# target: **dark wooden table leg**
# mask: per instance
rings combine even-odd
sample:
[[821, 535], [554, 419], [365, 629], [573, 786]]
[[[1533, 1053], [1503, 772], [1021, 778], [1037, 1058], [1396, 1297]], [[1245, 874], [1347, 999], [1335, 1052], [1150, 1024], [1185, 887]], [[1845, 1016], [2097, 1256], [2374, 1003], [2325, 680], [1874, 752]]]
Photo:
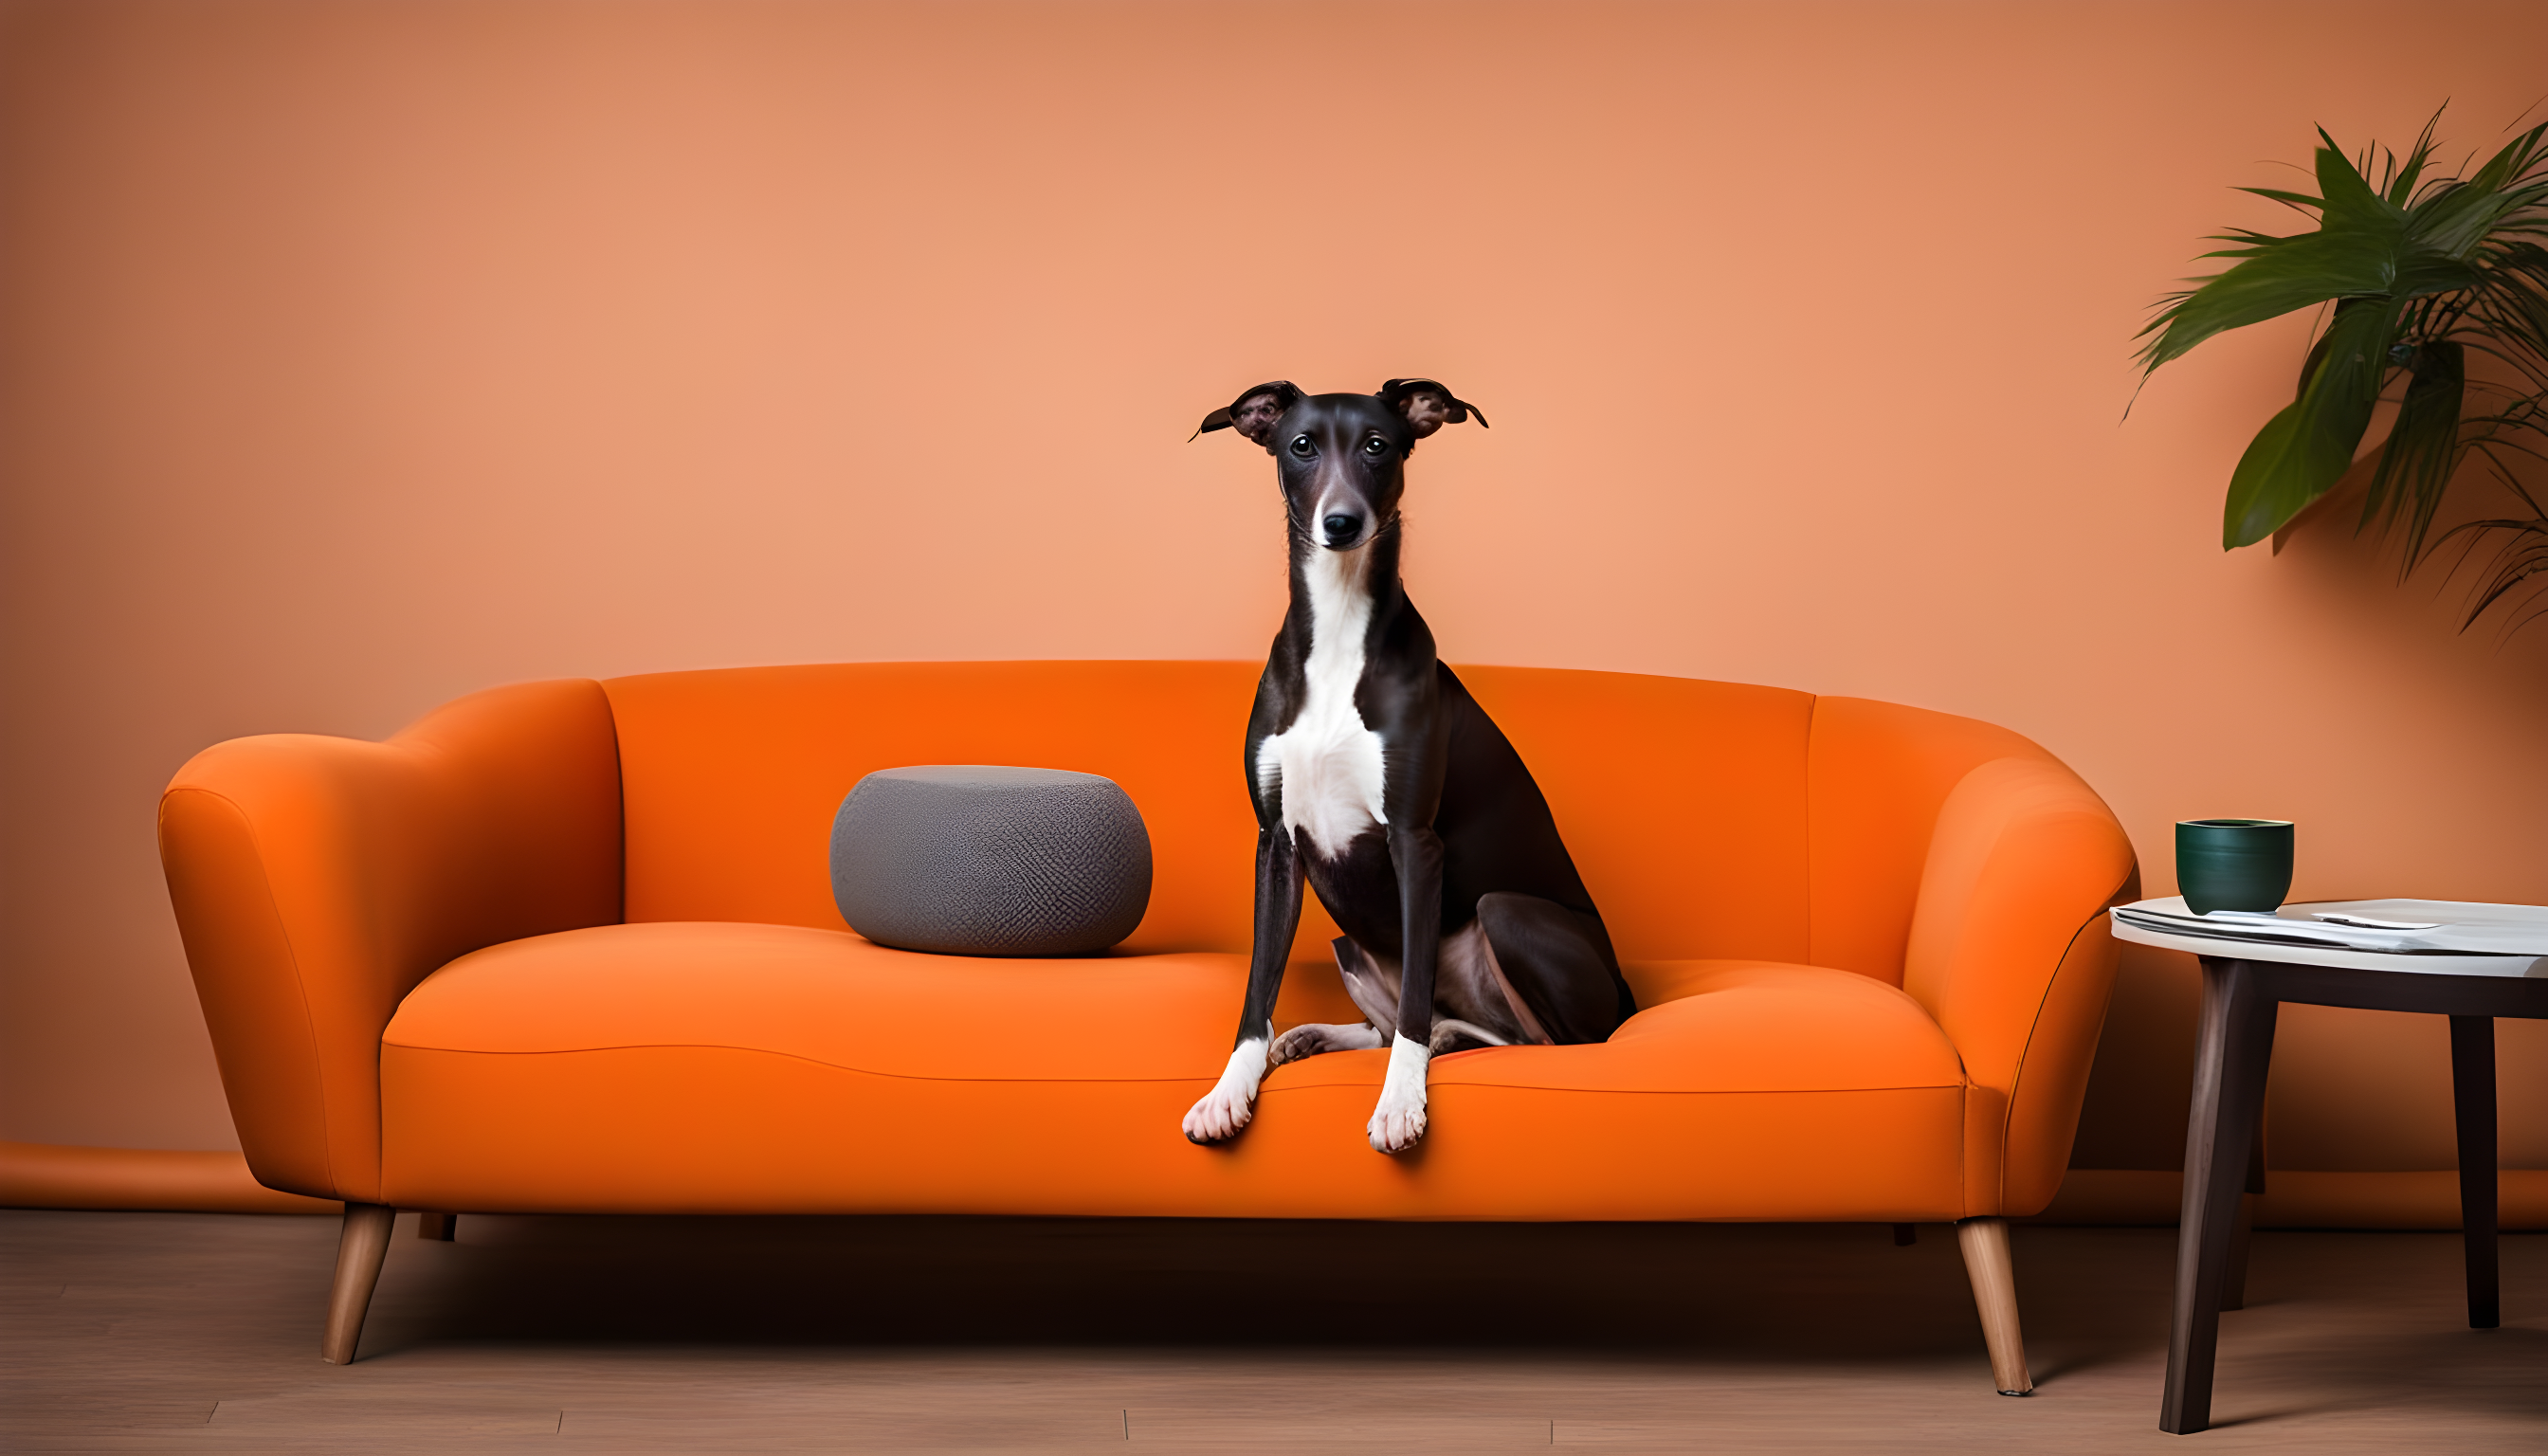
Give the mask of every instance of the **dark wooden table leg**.
[[2498, 1259], [2498, 1126], [2495, 1028], [2491, 1017], [2454, 1015], [2449, 1018], [2470, 1326], [2490, 1329], [2500, 1326], [2500, 1283]]
[[2238, 1199], [2225, 1274], [2222, 1307], [2226, 1311], [2243, 1310], [2256, 1196], [2265, 1193], [2265, 1134], [2260, 1116], [2257, 1132], [2251, 1142], [2243, 1188], [2244, 1197]]
[[2170, 1433], [2189, 1434], [2208, 1429], [2222, 1301], [2229, 1264], [2230, 1238], [2262, 1106], [2278, 1004], [2259, 984], [2259, 968], [2249, 961], [2205, 956], [2202, 1007], [2184, 1171], [2184, 1186], [2169, 1355], [2159, 1428]]
[[2243, 1310], [2247, 1267], [2252, 1236], [2253, 1199], [2243, 1194], [2236, 1202], [2224, 1264], [2223, 1286], [2220, 1307], [2225, 1313]]

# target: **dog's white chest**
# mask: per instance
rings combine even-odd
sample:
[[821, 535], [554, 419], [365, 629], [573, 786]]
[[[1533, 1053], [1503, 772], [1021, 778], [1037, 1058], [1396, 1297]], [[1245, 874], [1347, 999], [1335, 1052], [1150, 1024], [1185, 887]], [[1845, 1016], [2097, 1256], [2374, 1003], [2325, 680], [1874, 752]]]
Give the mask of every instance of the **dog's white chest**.
[[1314, 690], [1311, 704], [1287, 731], [1262, 743], [1257, 766], [1260, 781], [1281, 786], [1283, 823], [1296, 834], [1305, 834], [1320, 854], [1332, 859], [1351, 841], [1376, 825], [1385, 824], [1383, 759], [1379, 735], [1364, 726], [1347, 688], [1340, 704], [1320, 702]]
[[1364, 662], [1363, 645], [1372, 602], [1361, 579], [1368, 547], [1351, 553], [1320, 552], [1308, 566], [1312, 610], [1312, 645], [1305, 671], [1305, 704], [1293, 724], [1260, 744], [1255, 768], [1261, 788], [1280, 787], [1284, 827], [1298, 836], [1305, 834], [1319, 853], [1332, 860], [1353, 840], [1376, 825], [1386, 825], [1384, 759], [1380, 736], [1365, 725], [1354, 700]]

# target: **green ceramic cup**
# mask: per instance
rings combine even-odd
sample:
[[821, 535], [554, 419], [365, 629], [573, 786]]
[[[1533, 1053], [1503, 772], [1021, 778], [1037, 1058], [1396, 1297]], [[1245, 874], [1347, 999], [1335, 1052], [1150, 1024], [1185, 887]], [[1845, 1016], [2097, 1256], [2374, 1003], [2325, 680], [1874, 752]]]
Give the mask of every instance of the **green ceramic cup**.
[[2294, 861], [2294, 824], [2289, 821], [2242, 819], [2181, 820], [2174, 830], [2178, 885], [2190, 909], [2202, 915], [2221, 910], [2269, 912], [2279, 908], [2290, 890]]

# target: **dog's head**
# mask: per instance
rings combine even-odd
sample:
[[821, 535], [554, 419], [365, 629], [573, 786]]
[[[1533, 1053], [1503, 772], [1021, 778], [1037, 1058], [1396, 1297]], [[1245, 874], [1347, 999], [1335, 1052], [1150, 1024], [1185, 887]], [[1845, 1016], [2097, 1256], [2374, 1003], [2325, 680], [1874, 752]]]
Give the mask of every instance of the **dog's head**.
[[1418, 440], [1446, 424], [1476, 419], [1485, 428], [1485, 414], [1430, 379], [1393, 379], [1374, 394], [1307, 395], [1287, 381], [1260, 385], [1206, 417], [1196, 434], [1229, 427], [1273, 454], [1294, 528], [1328, 550], [1345, 551], [1364, 545], [1394, 518], [1404, 487], [1404, 462]]

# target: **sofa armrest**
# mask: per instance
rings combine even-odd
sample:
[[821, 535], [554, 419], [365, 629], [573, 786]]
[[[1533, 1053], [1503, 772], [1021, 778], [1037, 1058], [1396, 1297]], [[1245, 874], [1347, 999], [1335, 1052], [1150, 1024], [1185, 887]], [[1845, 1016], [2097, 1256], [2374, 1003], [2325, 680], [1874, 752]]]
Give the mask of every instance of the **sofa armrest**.
[[622, 862], [620, 782], [611, 713], [598, 682], [577, 680], [502, 687], [451, 702], [383, 744], [310, 735], [271, 735], [229, 741], [201, 753], [179, 772], [162, 797], [158, 836], [171, 898], [243, 1151], [262, 1184], [312, 1196], [377, 1203], [380, 1186], [379, 1039], [402, 998], [425, 975], [459, 955], [507, 940], [619, 920]]
[[2103, 911], [2138, 894], [2138, 868], [2129, 839], [2107, 805], [2071, 772], [2050, 758], [2011, 757], [1986, 762], [1967, 773], [1944, 802], [1936, 824], [1909, 934], [1903, 988], [1927, 1007], [1960, 1053], [1971, 1089], [1967, 1108], [1965, 1194], [1968, 1216], [2034, 1214], [2051, 1199], [2066, 1164], [2118, 959]]

